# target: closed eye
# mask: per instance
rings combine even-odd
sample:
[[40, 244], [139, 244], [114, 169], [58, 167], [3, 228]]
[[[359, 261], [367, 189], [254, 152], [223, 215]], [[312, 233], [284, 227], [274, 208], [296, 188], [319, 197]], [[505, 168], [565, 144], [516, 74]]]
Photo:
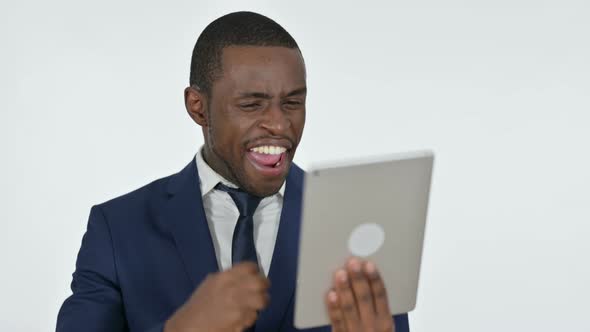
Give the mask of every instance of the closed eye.
[[240, 104], [239, 107], [245, 110], [254, 110], [260, 107], [261, 106], [260, 103], [243, 103], [245, 104]]
[[288, 100], [283, 103], [283, 104], [286, 109], [291, 110], [295, 110], [299, 109], [303, 107], [303, 102], [298, 100]]

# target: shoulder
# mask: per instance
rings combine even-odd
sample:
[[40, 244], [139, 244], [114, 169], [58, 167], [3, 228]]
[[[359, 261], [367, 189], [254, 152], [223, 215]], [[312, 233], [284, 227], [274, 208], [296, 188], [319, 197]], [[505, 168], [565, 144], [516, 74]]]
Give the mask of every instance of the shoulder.
[[151, 182], [141, 187], [119, 196], [113, 198], [97, 205], [98, 208], [104, 212], [107, 216], [113, 214], [125, 214], [130, 215], [147, 208], [161, 200], [165, 197], [165, 189], [171, 177], [170, 175]]
[[188, 182], [194, 181], [198, 184], [198, 174], [196, 168], [196, 164], [192, 158], [191, 161], [180, 171], [171, 175], [157, 179], [139, 188], [125, 194], [109, 200], [99, 205], [102, 208], [111, 210], [114, 209], [127, 208], [139, 205], [150, 204], [157, 204], [164, 201], [168, 198], [168, 194], [177, 190]]

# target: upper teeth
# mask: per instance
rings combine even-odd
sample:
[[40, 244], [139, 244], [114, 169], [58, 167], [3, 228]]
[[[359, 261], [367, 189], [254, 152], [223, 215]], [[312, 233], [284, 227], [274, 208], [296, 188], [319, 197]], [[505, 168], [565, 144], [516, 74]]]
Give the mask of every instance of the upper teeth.
[[252, 148], [251, 151], [264, 154], [280, 154], [285, 152], [286, 148], [278, 146], [257, 146], [259, 147]]

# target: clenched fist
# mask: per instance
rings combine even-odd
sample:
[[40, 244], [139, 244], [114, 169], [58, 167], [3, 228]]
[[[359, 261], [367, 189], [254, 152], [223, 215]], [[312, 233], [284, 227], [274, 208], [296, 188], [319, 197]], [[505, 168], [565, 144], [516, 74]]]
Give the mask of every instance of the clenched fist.
[[165, 324], [164, 332], [192, 332], [209, 331], [214, 332], [241, 331], [252, 325], [257, 317], [257, 312], [265, 308], [269, 302], [269, 297], [268, 293], [269, 283], [268, 279], [261, 275], [256, 265], [249, 262], [238, 264], [226, 271], [209, 275], [200, 285], [186, 302], [173, 315]]

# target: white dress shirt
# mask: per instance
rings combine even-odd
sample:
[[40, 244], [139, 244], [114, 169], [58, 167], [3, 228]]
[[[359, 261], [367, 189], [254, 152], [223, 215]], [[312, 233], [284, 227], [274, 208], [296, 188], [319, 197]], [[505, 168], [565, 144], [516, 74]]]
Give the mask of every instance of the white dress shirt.
[[[200, 149], [195, 158], [199, 176], [202, 199], [204, 209], [220, 269], [225, 270], [233, 266], [231, 257], [233, 232], [239, 216], [239, 212], [233, 200], [227, 192], [214, 189], [219, 182], [231, 187], [238, 188], [235, 184], [231, 183], [216, 172], [205, 162]], [[254, 238], [259, 265], [264, 274], [268, 276], [278, 230], [283, 201], [285, 182], [278, 193], [262, 199], [253, 216], [254, 224]]]

